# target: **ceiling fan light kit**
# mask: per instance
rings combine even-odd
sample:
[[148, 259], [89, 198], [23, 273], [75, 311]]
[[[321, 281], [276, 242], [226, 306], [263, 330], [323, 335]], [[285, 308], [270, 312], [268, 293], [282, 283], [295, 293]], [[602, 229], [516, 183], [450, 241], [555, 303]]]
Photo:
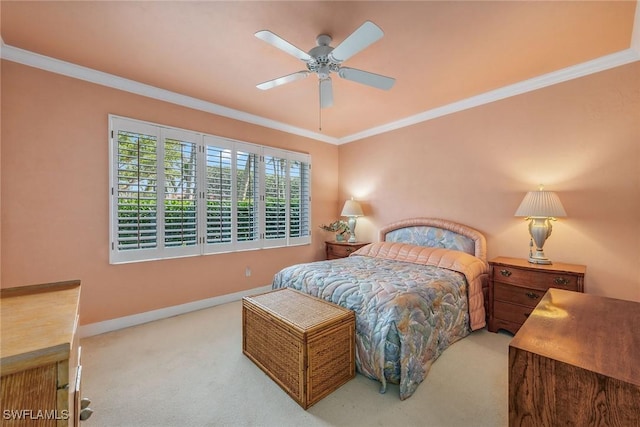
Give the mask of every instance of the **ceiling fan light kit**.
[[331, 74], [335, 73], [341, 78], [380, 89], [389, 90], [395, 82], [393, 78], [353, 68], [342, 67], [342, 63], [375, 42], [383, 37], [384, 33], [377, 25], [370, 21], [366, 21], [335, 48], [330, 46], [332, 39], [330, 35], [322, 34], [316, 37], [316, 46], [307, 53], [270, 31], [264, 30], [255, 33], [256, 37], [289, 54], [305, 62], [307, 70], [303, 70], [258, 84], [257, 88], [265, 90], [305, 78], [312, 73], [317, 74], [319, 81], [319, 88], [320, 108], [326, 108], [333, 105], [333, 94]]

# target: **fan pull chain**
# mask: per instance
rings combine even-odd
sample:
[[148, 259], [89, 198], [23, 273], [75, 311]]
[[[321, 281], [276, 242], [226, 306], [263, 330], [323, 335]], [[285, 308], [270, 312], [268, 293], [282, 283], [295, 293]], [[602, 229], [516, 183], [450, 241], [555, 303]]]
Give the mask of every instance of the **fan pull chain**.
[[321, 84], [321, 80], [318, 80], [319, 96], [319, 132], [322, 132], [322, 95]]

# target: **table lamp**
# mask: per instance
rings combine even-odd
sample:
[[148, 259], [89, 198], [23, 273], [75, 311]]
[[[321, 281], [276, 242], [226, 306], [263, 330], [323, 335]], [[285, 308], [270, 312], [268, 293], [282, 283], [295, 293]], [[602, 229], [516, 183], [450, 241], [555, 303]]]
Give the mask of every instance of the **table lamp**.
[[[528, 192], [515, 213], [516, 217], [525, 217], [529, 221], [529, 232], [531, 237], [529, 257], [528, 262], [535, 264], [553, 264], [544, 254], [543, 247], [545, 242], [552, 232], [552, 226], [551, 221], [555, 221], [557, 217], [566, 217], [567, 215], [557, 194], [549, 191], [544, 191], [544, 187], [540, 185], [539, 190]], [[532, 249], [535, 241], [535, 251]]]
[[348, 224], [350, 231], [350, 238], [348, 239], [348, 243], [356, 243], [355, 226], [356, 228], [356, 218], [363, 215], [362, 209], [359, 203], [352, 199], [346, 201], [342, 210], [341, 216], [348, 217]]

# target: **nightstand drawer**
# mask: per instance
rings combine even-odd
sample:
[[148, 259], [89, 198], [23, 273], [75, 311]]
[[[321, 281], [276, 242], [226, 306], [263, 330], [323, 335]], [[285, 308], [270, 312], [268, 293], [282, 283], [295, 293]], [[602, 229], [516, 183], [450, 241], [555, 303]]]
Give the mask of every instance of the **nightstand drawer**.
[[345, 242], [336, 242], [326, 241], [326, 259], [328, 260], [348, 257], [351, 254], [369, 243], [366, 242], [351, 243]]
[[488, 331], [496, 332], [500, 329], [504, 329], [512, 333], [516, 334], [529, 315], [550, 288], [559, 288], [571, 291], [583, 292], [586, 267], [581, 265], [568, 264], [559, 262], [549, 265], [530, 264], [528, 260], [519, 258], [497, 257], [489, 262], [490, 269], [489, 292], [489, 314]]
[[327, 248], [328, 254], [339, 258], [348, 257], [349, 255], [357, 250], [358, 249], [350, 246], [336, 245], [329, 245]]
[[533, 308], [537, 305], [540, 300], [544, 295], [546, 291], [510, 285], [498, 282], [495, 282], [494, 287], [494, 299], [497, 301], [505, 301]]
[[516, 323], [521, 325], [527, 318], [531, 313], [535, 307], [529, 307], [513, 304], [507, 303], [500, 301], [494, 301], [494, 307], [498, 315], [495, 315], [500, 319], [505, 320], [509, 322]]
[[577, 276], [560, 272], [547, 272], [526, 270], [505, 266], [495, 266], [493, 281], [519, 285], [542, 290], [546, 290], [551, 287], [575, 291], [579, 291]]

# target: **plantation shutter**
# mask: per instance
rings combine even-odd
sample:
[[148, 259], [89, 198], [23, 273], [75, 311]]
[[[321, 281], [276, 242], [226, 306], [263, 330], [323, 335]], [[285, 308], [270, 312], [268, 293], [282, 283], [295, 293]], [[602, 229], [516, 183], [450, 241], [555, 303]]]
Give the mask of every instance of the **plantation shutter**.
[[296, 157], [290, 156], [289, 167], [289, 239], [289, 244], [301, 244], [310, 243], [311, 237], [311, 204], [310, 165], [306, 157]]
[[165, 250], [178, 256], [190, 255], [199, 253], [198, 240], [198, 215], [197, 150], [200, 136], [192, 133], [170, 129], [163, 129], [163, 180], [164, 242]]
[[205, 210], [206, 220], [206, 253], [231, 251], [233, 247], [233, 209], [234, 205], [233, 190], [235, 168], [233, 164], [233, 150], [232, 143], [223, 139], [205, 136], [204, 141], [205, 165], [206, 163], [205, 194], [206, 206]]
[[264, 240], [265, 238], [264, 246], [269, 247], [286, 245], [287, 239], [288, 208], [287, 204], [288, 196], [287, 174], [288, 164], [286, 157], [272, 150], [265, 150], [264, 161], [264, 178], [265, 182], [264, 189]]
[[259, 147], [248, 144], [243, 144], [237, 143], [235, 154], [236, 178], [235, 182], [236, 188], [236, 198], [235, 211], [237, 228], [236, 229], [236, 247], [239, 249], [251, 249], [260, 248], [260, 230], [261, 226], [260, 203], [260, 186], [261, 182], [259, 173], [260, 167], [260, 151]]
[[110, 115], [110, 263], [119, 263], [310, 243], [311, 237], [311, 157], [306, 154], [291, 152]]
[[112, 155], [114, 165], [111, 172], [115, 179], [111, 190], [114, 201], [112, 205], [112, 256], [115, 262], [125, 262], [157, 256], [158, 244], [158, 210], [157, 206], [158, 198], [157, 188], [158, 182], [157, 160], [158, 132], [156, 128], [142, 124], [123, 127], [121, 121], [116, 121], [112, 130]]

